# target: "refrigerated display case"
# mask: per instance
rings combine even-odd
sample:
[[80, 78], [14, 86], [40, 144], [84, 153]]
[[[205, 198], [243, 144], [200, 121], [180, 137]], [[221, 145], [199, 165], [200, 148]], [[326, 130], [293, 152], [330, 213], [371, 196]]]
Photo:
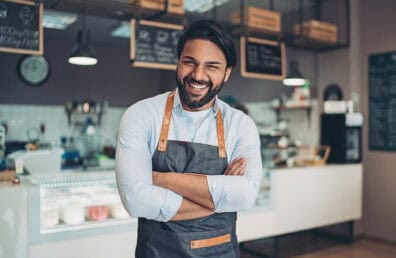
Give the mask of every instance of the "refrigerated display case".
[[29, 202], [28, 200], [30, 242], [34, 244], [38, 243], [71, 239], [106, 233], [132, 230], [136, 230], [137, 218], [131, 218], [124, 208], [122, 204], [117, 190], [114, 171], [110, 172], [92, 172], [68, 173], [50, 177], [32, 178], [28, 180], [31, 185], [29, 188]]
[[129, 217], [122, 205], [117, 191], [114, 171], [98, 172], [74, 172], [67, 172], [26, 176], [20, 176], [21, 184], [13, 184], [9, 182], [0, 182], [0, 258], [66, 258], [71, 257], [102, 258], [113, 257], [124, 258], [133, 257], [137, 236], [137, 219]]

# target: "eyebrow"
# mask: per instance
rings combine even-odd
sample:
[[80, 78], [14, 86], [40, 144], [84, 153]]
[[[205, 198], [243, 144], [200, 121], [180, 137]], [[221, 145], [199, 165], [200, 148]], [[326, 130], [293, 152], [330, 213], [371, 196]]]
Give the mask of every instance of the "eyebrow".
[[[218, 61], [209, 61], [204, 63], [207, 63], [205, 64], [217, 65], [221, 65], [222, 63]], [[188, 59], [192, 61], [196, 62], [196, 59], [190, 56], [183, 56], [182, 59]]]

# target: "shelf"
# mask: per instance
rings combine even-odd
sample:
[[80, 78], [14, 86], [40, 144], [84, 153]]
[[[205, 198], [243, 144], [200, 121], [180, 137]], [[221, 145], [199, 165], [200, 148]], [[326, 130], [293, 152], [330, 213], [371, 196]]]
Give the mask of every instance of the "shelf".
[[[315, 52], [321, 52], [334, 50], [349, 47], [350, 35], [350, 25], [349, 21], [350, 11], [350, 0], [343, 0], [337, 1], [324, 0], [320, 1], [314, 0], [308, 0], [313, 4], [312, 8], [313, 14], [311, 15], [305, 6], [303, 1], [299, 1], [297, 12], [298, 12], [298, 19], [290, 20], [288, 24], [283, 26], [281, 32], [277, 33], [262, 30], [254, 28], [249, 28], [241, 24], [232, 24], [232, 29], [230, 29], [234, 37], [247, 36], [252, 37], [263, 38], [277, 41], [284, 42], [287, 47], [297, 48]], [[338, 26], [338, 42], [329, 42], [317, 40], [293, 33], [293, 26], [296, 24], [301, 24], [308, 20], [328, 21]], [[330, 3], [332, 2], [344, 7], [345, 12], [335, 20], [325, 15], [325, 7], [321, 4]], [[280, 11], [284, 15], [288, 15], [277, 7], [282, 4], [276, 4], [274, 11]], [[242, 8], [246, 5], [244, 0], [239, 0], [239, 7]]]
[[320, 52], [338, 49], [345, 48], [349, 46], [347, 43], [343, 43], [337, 42], [335, 43], [320, 41], [305, 37], [301, 36], [296, 36], [293, 38], [286, 38], [284, 42], [288, 46], [308, 50]]
[[260, 136], [265, 137], [277, 137], [288, 136], [290, 135], [289, 132], [285, 131], [274, 131], [276, 130], [268, 132], [262, 134], [261, 132]]
[[109, 218], [110, 219], [106, 219], [97, 221], [84, 221], [83, 223], [76, 225], [74, 225], [60, 224], [52, 228], [44, 228], [40, 229], [40, 234], [50, 234], [57, 233], [74, 231], [90, 229], [96, 229], [102, 227], [116, 226], [123, 225], [137, 224], [137, 219], [135, 218], [127, 218], [123, 219]]
[[151, 9], [143, 8], [137, 5], [132, 4], [130, 7], [129, 11], [133, 12], [133, 16], [139, 19], [148, 20], [152, 20], [158, 22], [163, 22], [177, 24], [183, 24], [185, 17], [185, 13], [181, 14], [177, 13], [164, 13], [163, 14], [161, 10], [155, 10]]
[[[102, 17], [115, 19], [119, 21], [128, 21], [133, 18], [144, 19], [149, 19], [154, 21], [174, 23], [182, 25], [188, 24], [195, 20], [206, 19], [214, 19], [223, 24], [226, 29], [232, 33], [234, 37], [239, 37], [243, 35], [251, 37], [261, 37], [266, 39], [285, 42], [286, 46], [303, 49], [316, 52], [320, 52], [349, 47], [350, 37], [350, 0], [308, 0], [302, 1], [298, 0], [286, 1], [266, 1], [231, 0], [226, 3], [215, 8], [202, 13], [195, 11], [193, 12], [184, 10], [185, 14], [177, 13], [169, 13], [163, 14], [161, 10], [156, 11], [151, 9], [142, 8], [137, 5], [137, 1], [124, 1], [89, 0], [85, 1], [87, 14]], [[269, 32], [254, 28], [247, 28], [241, 24], [233, 24], [231, 21], [231, 13], [252, 5], [253, 3], [257, 7], [280, 12], [282, 16], [282, 31], [279, 33]], [[337, 25], [341, 29], [338, 34], [339, 41], [335, 44], [319, 42], [291, 34], [293, 24], [301, 23], [309, 19], [327, 21]], [[81, 1], [75, 0], [59, 1], [51, 5], [47, 4], [46, 8], [53, 9], [60, 11], [79, 13], [81, 12]], [[335, 10], [337, 9], [337, 13], [330, 13]], [[334, 6], [340, 7], [335, 9]]]
[[272, 108], [276, 113], [276, 117], [277, 121], [280, 121], [281, 111], [294, 110], [306, 110], [308, 121], [308, 127], [311, 123], [311, 114], [312, 104], [308, 104], [310, 105], [304, 105], [288, 106], [282, 105], [278, 107], [272, 107]]
[[231, 35], [234, 37], [238, 38], [242, 36], [253, 37], [264, 38], [270, 40], [281, 41], [283, 37], [281, 32], [274, 32], [246, 26], [243, 25], [233, 24], [229, 30], [231, 31]]
[[312, 105], [310, 104], [308, 105], [304, 105], [288, 106], [282, 105], [278, 107], [271, 107], [275, 110], [298, 110], [311, 109], [312, 107]]
[[270, 136], [275, 137], [289, 136], [289, 133], [288, 132], [284, 132], [283, 130], [283, 132], [279, 131], [271, 131], [269, 134]]
[[[106, 111], [108, 107], [108, 103], [106, 102], [101, 103], [94, 101], [85, 101], [79, 102], [75, 100], [71, 102], [66, 102], [65, 107], [65, 111], [67, 115], [68, 121], [69, 126], [73, 124], [77, 125], [81, 125], [85, 124], [87, 117], [96, 117], [96, 121], [94, 121], [97, 126], [101, 125], [101, 120], [103, 115]], [[84, 121], [74, 121], [72, 117], [76, 118], [77, 117], [84, 118]]]
[[335, 43], [316, 40], [302, 36], [297, 36], [287, 32], [282, 32], [276, 33], [248, 27], [241, 25], [233, 25], [229, 30], [231, 31], [231, 35], [236, 38], [243, 36], [260, 38], [264, 38], [270, 40], [279, 41], [285, 43], [287, 47], [297, 48], [317, 52], [321, 52], [339, 49], [346, 48], [350, 45], [348, 43], [340, 42], [335, 42]]
[[234, 38], [238, 38], [242, 36], [261, 38], [282, 42], [284, 42], [287, 47], [297, 48], [317, 52], [321, 52], [334, 50], [343, 48], [347, 48], [349, 45], [348, 43], [340, 42], [335, 42], [335, 43], [316, 40], [302, 36], [294, 36], [290, 34], [292, 33], [282, 32], [276, 33], [248, 27], [241, 25], [234, 25], [229, 28], [231, 34]]

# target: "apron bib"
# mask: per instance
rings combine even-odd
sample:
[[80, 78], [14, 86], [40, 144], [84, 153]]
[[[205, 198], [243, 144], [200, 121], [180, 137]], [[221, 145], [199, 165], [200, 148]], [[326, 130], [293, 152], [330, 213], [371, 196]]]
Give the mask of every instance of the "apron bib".
[[[228, 213], [216, 213], [206, 217], [196, 219], [177, 221], [161, 222], [140, 218], [138, 220], [138, 237], [136, 250], [135, 254], [137, 258], [176, 258], [197, 257], [230, 258], [239, 257], [239, 249], [236, 234], [236, 212]], [[175, 92], [171, 92], [167, 99], [158, 147], [153, 156], [152, 163], [154, 171], [165, 172], [171, 171], [180, 173], [189, 172], [200, 173], [210, 175], [223, 175], [227, 165], [227, 160], [225, 148], [224, 131], [222, 118], [220, 110], [216, 113], [217, 129], [218, 147], [212, 145], [180, 141], [168, 140], [168, 135], [173, 105], [174, 96]]]

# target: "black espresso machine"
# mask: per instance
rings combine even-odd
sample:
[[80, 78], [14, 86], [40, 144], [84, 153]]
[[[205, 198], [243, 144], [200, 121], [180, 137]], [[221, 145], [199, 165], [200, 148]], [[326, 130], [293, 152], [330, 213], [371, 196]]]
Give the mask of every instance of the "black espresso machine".
[[362, 135], [363, 115], [360, 113], [339, 113], [335, 114], [323, 113], [321, 116], [321, 132], [320, 141], [322, 145], [327, 145], [331, 147], [330, 157], [329, 155], [328, 163], [360, 163], [362, 160]]

